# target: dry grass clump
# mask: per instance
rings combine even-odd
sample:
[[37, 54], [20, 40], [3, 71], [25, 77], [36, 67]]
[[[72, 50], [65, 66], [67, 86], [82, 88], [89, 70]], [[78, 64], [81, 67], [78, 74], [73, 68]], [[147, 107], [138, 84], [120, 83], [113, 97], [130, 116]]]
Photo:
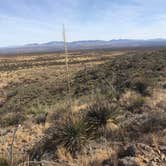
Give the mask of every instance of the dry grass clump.
[[0, 158], [0, 166], [9, 166], [9, 165], [8, 161], [4, 158]]
[[139, 112], [141, 111], [141, 107], [144, 105], [145, 101], [144, 97], [143, 97], [139, 94], [134, 91], [131, 91], [129, 90], [123, 94], [120, 100], [122, 107], [125, 107], [123, 108], [131, 112]]
[[7, 126], [11, 126], [21, 124], [26, 120], [26, 118], [25, 114], [21, 113], [9, 113], [7, 114], [3, 117], [0, 118], [0, 122], [1, 126], [5, 126], [3, 127]]
[[60, 160], [73, 162], [73, 157], [71, 155], [64, 147], [60, 146], [57, 148], [56, 155], [59, 160]]
[[21, 125], [17, 125], [14, 129], [12, 135], [10, 137], [10, 142], [7, 141], [9, 141], [6, 137], [1, 135], [1, 139], [3, 140], [0, 140], [2, 144], [2, 147], [0, 147], [2, 151], [0, 154], [0, 166], [2, 165], [3, 166], [18, 166], [18, 164], [21, 160], [22, 161], [23, 154], [19, 152], [18, 153], [18, 149], [16, 149], [15, 142], [17, 137], [17, 133], [18, 129], [22, 126]]
[[114, 156], [114, 155], [110, 149], [109, 150], [111, 151], [109, 151], [106, 149], [101, 147], [101, 148], [95, 150], [92, 154], [90, 151], [87, 155], [87, 153], [78, 154], [77, 157], [78, 158], [73, 158], [73, 156], [71, 156], [71, 154], [67, 152], [65, 148], [61, 147], [58, 147], [56, 154], [58, 159], [57, 158], [58, 162], [58, 163], [62, 163], [62, 165], [65, 165], [64, 163], [66, 163], [66, 165], [73, 165], [75, 166], [75, 165], [92, 166], [101, 166], [104, 160], [108, 159], [108, 157], [109, 159], [111, 155], [113, 160]]
[[148, 116], [147, 119], [143, 122], [142, 127], [143, 125], [142, 132], [147, 133], [153, 132], [154, 131], [158, 131], [166, 128], [166, 113], [165, 113], [161, 111], [153, 111], [155, 112], [151, 112]]
[[126, 138], [126, 140], [136, 140], [140, 138], [144, 135], [146, 135], [150, 133], [157, 132], [161, 131], [166, 128], [166, 115], [164, 112], [160, 111], [152, 111], [147, 113], [141, 114], [137, 115], [139, 116], [131, 117], [129, 121], [129, 119], [125, 120], [121, 127], [120, 133], [117, 133], [117, 135], [123, 137], [121, 138]]
[[58, 123], [63, 122], [66, 118], [66, 117], [68, 114], [70, 110], [70, 109], [69, 105], [65, 102], [64, 101], [61, 103], [59, 103], [51, 108], [52, 112], [49, 116], [48, 118], [51, 123]]
[[50, 107], [46, 104], [40, 104], [38, 101], [36, 105], [32, 105], [26, 112], [27, 114], [31, 114], [36, 116], [37, 115], [38, 115], [48, 112], [49, 108]]
[[146, 78], [142, 77], [142, 79], [140, 76], [139, 78], [135, 78], [132, 83], [132, 89], [139, 93], [140, 93], [140, 94], [145, 96], [150, 94], [150, 93], [149, 89], [148, 89], [150, 85], [150, 81]]

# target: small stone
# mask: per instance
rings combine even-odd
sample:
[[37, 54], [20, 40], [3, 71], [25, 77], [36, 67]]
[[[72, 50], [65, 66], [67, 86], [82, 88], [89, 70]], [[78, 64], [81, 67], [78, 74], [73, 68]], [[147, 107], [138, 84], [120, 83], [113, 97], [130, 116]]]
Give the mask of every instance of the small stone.
[[119, 160], [118, 166], [140, 166], [140, 165], [136, 157], [126, 157], [124, 158]]
[[119, 158], [127, 157], [128, 156], [135, 157], [136, 155], [136, 146], [135, 145], [131, 145], [129, 146], [125, 149], [121, 148], [123, 149], [120, 149], [119, 154], [118, 153]]
[[106, 159], [108, 160], [104, 160], [102, 163], [102, 166], [114, 166], [114, 164], [112, 160], [110, 159]]
[[149, 161], [149, 159], [145, 158], [143, 160], [144, 163], [148, 163]]
[[161, 152], [164, 152], [162, 153], [166, 154], [166, 146], [160, 146], [159, 148]]
[[161, 156], [161, 160], [164, 161], [166, 161], [166, 157], [163, 153]]

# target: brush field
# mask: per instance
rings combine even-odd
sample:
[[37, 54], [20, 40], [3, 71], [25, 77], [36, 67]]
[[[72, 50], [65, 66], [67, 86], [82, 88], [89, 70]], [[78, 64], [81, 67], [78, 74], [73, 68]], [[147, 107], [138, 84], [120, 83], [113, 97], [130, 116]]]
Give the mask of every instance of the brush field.
[[[166, 49], [154, 49], [138, 50], [124, 50], [110, 51], [106, 50], [90, 51], [83, 51], [71, 52], [69, 55], [70, 95], [68, 92], [67, 85], [67, 76], [65, 62], [65, 55], [61, 53], [35, 54], [0, 56], [0, 165], [7, 166], [11, 165], [11, 144], [13, 137], [13, 131], [17, 129], [13, 145], [13, 166], [23, 165], [38, 165], [41, 163], [48, 166], [56, 165], [71, 166], [98, 166], [102, 165], [119, 166], [165, 166], [166, 160]], [[45, 115], [45, 113], [49, 113], [44, 124], [38, 124], [36, 119], [42, 119]]]

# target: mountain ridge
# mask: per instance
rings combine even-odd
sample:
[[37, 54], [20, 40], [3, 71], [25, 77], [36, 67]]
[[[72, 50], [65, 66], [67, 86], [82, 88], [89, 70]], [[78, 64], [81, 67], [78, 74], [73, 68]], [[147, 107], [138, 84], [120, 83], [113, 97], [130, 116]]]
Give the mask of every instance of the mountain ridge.
[[[112, 40], [107, 40], [109, 41], [103, 40], [83, 40], [77, 41], [67, 42], [68, 48], [70, 50], [74, 50], [72, 51], [86, 49], [84, 50], [91, 49], [103, 49], [122, 48], [127, 48], [132, 47], [130, 48], [137, 47], [151, 47], [162, 46], [166, 46], [166, 39], [149, 39], [145, 40], [141, 39], [114, 39]], [[20, 46], [2, 47], [0, 49], [0, 54], [8, 54], [27, 53], [33, 53], [46, 52], [50, 52], [63, 51], [64, 47], [64, 42], [62, 41], [50, 41], [52, 42], [40, 43], [33, 43]]]

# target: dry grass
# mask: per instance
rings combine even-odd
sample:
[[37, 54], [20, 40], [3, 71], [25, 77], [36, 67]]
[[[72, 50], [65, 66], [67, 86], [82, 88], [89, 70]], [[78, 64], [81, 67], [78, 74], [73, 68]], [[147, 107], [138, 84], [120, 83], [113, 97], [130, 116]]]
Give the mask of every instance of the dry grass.
[[[115, 88], [118, 92], [118, 96], [121, 102], [121, 111], [124, 115], [119, 114], [120, 123], [126, 121], [131, 124], [127, 126], [130, 131], [121, 131], [131, 135], [138, 134], [139, 138], [133, 140], [138, 141], [154, 146], [157, 151], [159, 145], [165, 144], [165, 136], [163, 133], [165, 123], [163, 118], [164, 114], [159, 114], [165, 109], [166, 91], [163, 87], [165, 66], [162, 60], [162, 54], [156, 59], [154, 54], [146, 56], [138, 52], [138, 57], [134, 57], [135, 52], [127, 55], [123, 56], [126, 52], [120, 51], [110, 52], [104, 51], [80, 52], [79, 51], [70, 55], [69, 65], [70, 64], [72, 99], [72, 107], [74, 118], [78, 119], [78, 117], [86, 112], [89, 105], [93, 105], [98, 97], [103, 101], [111, 99], [110, 93], [112, 89], [103, 82], [103, 78], [114, 84]], [[18, 154], [14, 160], [17, 161], [24, 157], [31, 148], [43, 137], [45, 129], [50, 127], [50, 123], [58, 124], [62, 124], [68, 115], [66, 113], [69, 108], [66, 102], [66, 78], [64, 54], [58, 53], [54, 54], [32, 55], [26, 55], [10, 57], [0, 57], [0, 91], [4, 91], [5, 95], [0, 92], [0, 104], [4, 103], [0, 108], [3, 118], [16, 113], [12, 111], [25, 114], [27, 119], [23, 123], [22, 127], [17, 131], [15, 141], [13, 145], [15, 154]], [[76, 158], [65, 149], [65, 146], [58, 146], [55, 155], [59, 161], [60, 165], [96, 166], [101, 165], [104, 160], [110, 159], [116, 163], [117, 161], [116, 151], [109, 145], [104, 145], [100, 141], [95, 148], [87, 153], [82, 152], [76, 155]], [[115, 139], [116, 136], [119, 137], [124, 136], [117, 133], [120, 129], [119, 124], [115, 124], [106, 119], [107, 123], [104, 124], [106, 136], [112, 144], [121, 139]], [[8, 132], [4, 137], [0, 137], [3, 143], [0, 146], [0, 150], [3, 154], [7, 153], [6, 149], [9, 149], [12, 139], [12, 132]], [[41, 125], [34, 124], [33, 120], [35, 116], [46, 111], [50, 113], [45, 128]], [[144, 81], [139, 84], [136, 78], [147, 77], [148, 73], [155, 86], [147, 85]], [[143, 132], [141, 123], [143, 118], [147, 118], [147, 124], [143, 123], [147, 131]], [[58, 165], [57, 161], [42, 161], [47, 165]], [[149, 97], [143, 94], [147, 89], [151, 91]], [[153, 112], [146, 112], [144, 105], [147, 105]], [[96, 88], [100, 88], [101, 95], [94, 92]], [[7, 129], [14, 130], [14, 126], [2, 128]], [[18, 103], [21, 97], [23, 103]], [[135, 118], [135, 113], [141, 114]], [[150, 115], [143, 116], [145, 112]], [[160, 119], [162, 124], [158, 126]], [[112, 70], [115, 75], [112, 77]], [[152, 122], [155, 121], [155, 127]], [[143, 63], [137, 64], [138, 61]], [[145, 111], [139, 112], [140, 109]], [[93, 89], [93, 93], [89, 92]], [[94, 144], [90, 142], [90, 146]], [[147, 58], [150, 58], [147, 63]], [[123, 112], [127, 110], [128, 113]], [[32, 95], [35, 99], [31, 98]], [[156, 54], [160, 54], [158, 51]], [[117, 135], [113, 135], [115, 132]]]
[[129, 90], [123, 94], [122, 95], [120, 101], [121, 99], [120, 103], [121, 101], [121, 106], [124, 107], [125, 110], [132, 112], [142, 112], [142, 108], [140, 108], [144, 105], [145, 101], [144, 97], [139, 94], [138, 93], [134, 91]]

